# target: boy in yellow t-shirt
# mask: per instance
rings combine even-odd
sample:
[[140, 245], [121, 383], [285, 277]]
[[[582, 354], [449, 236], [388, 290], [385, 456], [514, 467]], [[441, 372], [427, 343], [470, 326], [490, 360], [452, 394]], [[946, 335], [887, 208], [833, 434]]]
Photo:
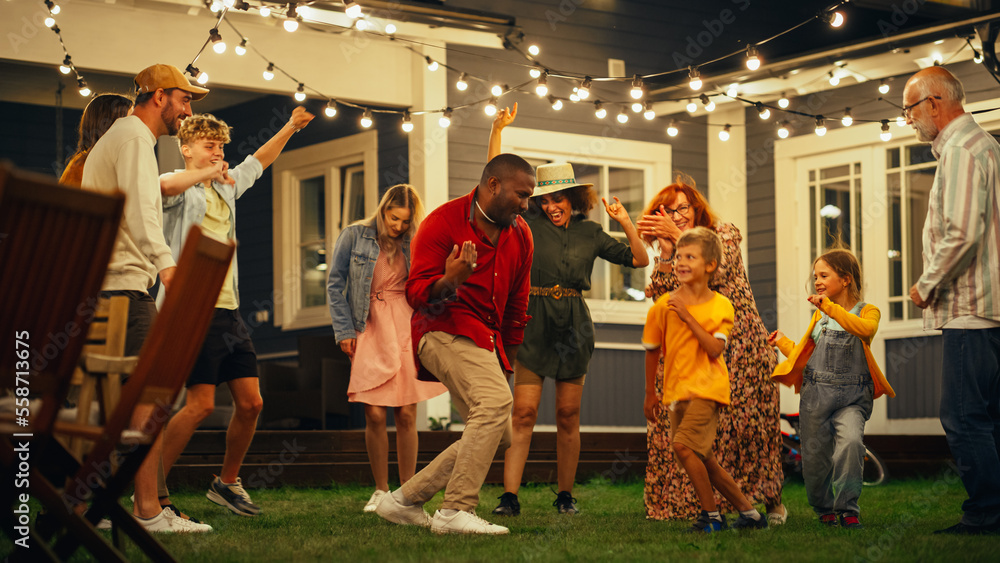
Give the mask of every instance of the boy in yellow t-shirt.
[[[734, 308], [727, 298], [709, 289], [708, 284], [722, 257], [722, 243], [713, 231], [703, 227], [697, 227], [685, 232], [676, 243], [676, 264], [673, 270], [680, 284], [679, 288], [660, 297], [648, 313], [642, 340], [647, 351], [645, 364], [646, 384], [644, 411], [647, 420], [653, 421], [659, 408], [669, 408], [670, 440], [676, 457], [690, 477], [703, 510], [689, 531], [699, 533], [712, 533], [727, 528], [725, 520], [718, 512], [713, 487], [741, 512], [732, 528], [737, 529], [767, 528], [767, 522], [748, 501], [730, 475], [719, 465], [712, 452], [720, 407], [730, 404], [730, 386], [727, 369], [722, 354], [734, 321]], [[662, 401], [657, 400], [654, 381], [658, 375], [662, 377]], [[658, 363], [662, 349], [663, 373], [658, 373]]]

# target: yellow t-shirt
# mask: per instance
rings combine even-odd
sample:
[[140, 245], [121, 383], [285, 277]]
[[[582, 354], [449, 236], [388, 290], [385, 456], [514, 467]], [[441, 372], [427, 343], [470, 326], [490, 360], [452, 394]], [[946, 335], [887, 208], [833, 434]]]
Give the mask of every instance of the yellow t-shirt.
[[[668, 307], [669, 293], [665, 293], [655, 303], [648, 313], [642, 339], [643, 345], [649, 350], [662, 349], [664, 361], [663, 387], [663, 404], [668, 405], [672, 402], [700, 398], [715, 401], [723, 405], [730, 405], [730, 382], [723, 354], [712, 360], [688, 326]], [[734, 322], [734, 308], [730, 301], [716, 292], [713, 298], [701, 304], [689, 306], [688, 311], [708, 333], [727, 341]]]
[[[206, 204], [206, 212], [202, 223], [203, 227], [225, 240], [230, 239], [231, 221], [231, 213], [229, 207], [212, 186], [205, 188]], [[233, 267], [231, 262], [215, 308], [234, 310], [238, 307], [233, 284]]]

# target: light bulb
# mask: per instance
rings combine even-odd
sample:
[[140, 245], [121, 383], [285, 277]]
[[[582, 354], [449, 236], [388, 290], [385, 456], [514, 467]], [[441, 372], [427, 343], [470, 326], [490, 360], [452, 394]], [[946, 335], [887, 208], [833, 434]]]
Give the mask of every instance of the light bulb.
[[607, 110], [604, 108], [602, 103], [598, 101], [599, 102], [595, 102], [595, 116], [599, 119], [604, 119], [607, 114]]
[[491, 88], [491, 94], [496, 97], [498, 97], [502, 95], [504, 91], [503, 87], [502, 86], [498, 84], [494, 84]]
[[427, 65], [428, 70], [432, 72], [437, 70], [439, 67], [439, 63], [427, 56], [425, 58]]
[[549, 96], [548, 98], [551, 105], [552, 109], [558, 111], [563, 108], [563, 104], [562, 100], [553, 96]]
[[335, 117], [338, 112], [336, 101], [331, 99], [324, 110], [326, 116], [330, 118]]
[[679, 134], [679, 130], [677, 126], [677, 122], [674, 120], [672, 120], [669, 125], [666, 131], [669, 137], [675, 137]]
[[49, 28], [52, 28], [55, 24], [56, 23], [54, 17], [50, 16], [46, 16], [44, 20], [44, 25]]
[[205, 72], [203, 71], [198, 73], [198, 75], [196, 79], [197, 83], [203, 85], [207, 83], [209, 79], [209, 75]]
[[62, 63], [59, 68], [60, 72], [65, 75], [70, 73], [72, 69], [72, 64], [70, 56], [66, 55]]
[[835, 11], [837, 12], [828, 13], [826, 17], [827, 20], [832, 27], [837, 28], [841, 27], [845, 22], [845, 17], [843, 13], [839, 11]]
[[828, 72], [829, 80], [829, 84], [832, 86], [836, 86], [840, 83], [840, 78], [833, 74], [832, 70], [831, 72]]
[[630, 107], [633, 113], [639, 113], [643, 111], [644, 107], [643, 103], [639, 102], [633, 102]]
[[726, 124], [723, 129], [719, 132], [718, 136], [720, 140], [724, 142], [730, 140], [730, 132], [731, 126], [730, 124]]
[[624, 124], [628, 122], [629, 118], [626, 107], [622, 106], [621, 110], [617, 116], [617, 122]]
[[579, 102], [581, 98], [579, 96], [576, 92], [572, 93], [571, 93], [569, 97], [570, 101], [575, 102]]
[[590, 76], [586, 76], [581, 85], [577, 90], [577, 94], [582, 101], [588, 98], [590, 93], [589, 91], [592, 85], [592, 80]]
[[906, 120], [903, 116], [898, 116], [896, 119], [896, 125], [900, 127], [905, 127], [906, 125]]
[[656, 116], [655, 112], [652, 108], [651, 104], [647, 101], [644, 105], [644, 110], [643, 115], [646, 120], [653, 120]]
[[53, 15], [58, 15], [61, 10], [60, 6], [51, 0], [45, 0], [44, 4], [45, 4], [49, 11]]
[[269, 81], [274, 78], [274, 63], [268, 63], [268, 66], [262, 74], [264, 79]]
[[786, 109], [789, 107], [790, 103], [784, 92], [783, 92], [777, 103], [780, 109]]
[[760, 101], [755, 104], [758, 112], [758, 115], [761, 120], [766, 120], [771, 116], [770, 108], [764, 107]]
[[242, 56], [246, 54], [247, 50], [246, 48], [247, 40], [245, 37], [238, 46], [234, 47], [234, 51], [238, 56]]
[[881, 128], [880, 139], [884, 142], [888, 142], [893, 137], [889, 129], [889, 124], [888, 120], [881, 120]]
[[883, 80], [881, 80], [878, 89], [879, 93], [884, 95], [889, 93], [890, 89], [890, 85]]
[[982, 63], [984, 59], [981, 53], [973, 48], [974, 55], [973, 59], [974, 63], [978, 64]]
[[498, 101], [496, 97], [491, 97], [487, 104], [484, 107], [484, 111], [487, 116], [492, 116], [496, 115], [497, 111], [497, 107]]
[[361, 120], [360, 118], [360, 123], [363, 128], [370, 128], [373, 124], [372, 112], [370, 108], [366, 108], [363, 113]]
[[934, 52], [931, 57], [933, 62], [937, 65], [939, 65], [943, 63], [943, 56], [942, 54], [938, 52]]
[[349, 1], [345, 3], [345, 14], [352, 19], [356, 19], [362, 17], [362, 9], [360, 5], [355, 2]]
[[223, 41], [218, 41], [213, 44], [213, 49], [216, 53], [220, 54], [224, 53], [227, 47], [226, 43]]
[[293, 96], [296, 101], [301, 102], [306, 99], [306, 95], [304, 89], [304, 83], [299, 83], [296, 91]]
[[530, 78], [536, 79], [540, 77], [543, 71], [542, 66], [536, 63], [529, 71]]
[[213, 46], [213, 50], [217, 53], [221, 54], [225, 52], [227, 46], [223, 40], [221, 35], [217, 28], [212, 28], [210, 31], [210, 35], [209, 39]]
[[540, 49], [537, 45], [533, 44], [527, 48], [529, 54], [533, 56], [538, 56], [540, 53]]
[[535, 90], [536, 94], [540, 97], [545, 97], [548, 93], [547, 78], [547, 74], [544, 73], [539, 76], [537, 84]]
[[844, 127], [850, 127], [853, 123], [853, 117], [850, 108], [846, 108], [843, 116], [841, 122]]
[[644, 93], [643, 90], [643, 82], [641, 77], [637, 74], [633, 76], [632, 86], [630, 90], [630, 95], [633, 99], [638, 100], [642, 98]]
[[779, 127], [777, 133], [781, 139], [785, 139], [789, 137], [790, 132], [788, 128], [787, 123], [783, 121]]
[[689, 72], [689, 87], [693, 90], [699, 90], [703, 87], [703, 82], [701, 78], [700, 73], [695, 67], [692, 67]]
[[465, 91], [468, 87], [467, 76], [466, 72], [462, 72], [456, 84], [456, 88], [461, 91]]
[[818, 117], [816, 120], [815, 134], [821, 137], [825, 135], [827, 131], [827, 129], [825, 125], [825, 121], [823, 117]]
[[403, 114], [401, 127], [404, 132], [408, 133], [412, 131], [414, 127], [409, 113], [407, 109]]
[[705, 106], [706, 111], [709, 112], [713, 111], [716, 107], [716, 105], [714, 101], [709, 101]]
[[692, 100], [691, 102], [690, 100], [686, 106], [686, 109], [689, 113], [694, 114], [697, 110], [697, 104]]
[[734, 84], [730, 84], [726, 91], [726, 96], [732, 98], [736, 98], [739, 94], [738, 88], [738, 84], [732, 83]]
[[749, 70], [754, 71], [758, 70], [761, 66], [761, 62], [756, 46], [752, 45], [748, 47], [747, 52], [746, 65]]
[[268, 18], [271, 14], [271, 8], [265, 5], [263, 5], [259, 7], [259, 14], [263, 17]]
[[211, 3], [210, 7], [210, 11], [214, 13], [217, 13], [221, 11], [224, 6], [219, 0], [216, 0]]
[[284, 20], [283, 25], [284, 29], [288, 32], [295, 32], [298, 28], [299, 24], [296, 18], [292, 17], [289, 17]]
[[368, 21], [363, 18], [358, 18], [355, 22], [355, 28], [359, 31], [365, 31], [368, 29], [369, 25]]
[[451, 122], [452, 111], [451, 108], [447, 108], [444, 112], [442, 116], [439, 120], [439, 124], [442, 128], [446, 128], [450, 126]]
[[[385, 33], [389, 35], [393, 35], [397, 32], [397, 28], [394, 24], [390, 23], [385, 26]], [[412, 129], [412, 125], [411, 123], [411, 127]]]
[[89, 97], [91, 94], [91, 90], [88, 86], [85, 80], [81, 76], [78, 79], [78, 90], [80, 95], [84, 97]]

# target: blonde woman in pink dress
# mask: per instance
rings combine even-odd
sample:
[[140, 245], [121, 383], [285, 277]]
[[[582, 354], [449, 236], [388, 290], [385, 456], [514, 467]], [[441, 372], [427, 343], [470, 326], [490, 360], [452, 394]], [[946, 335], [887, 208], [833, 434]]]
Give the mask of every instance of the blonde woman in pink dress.
[[423, 213], [421, 201], [411, 185], [401, 184], [387, 189], [374, 215], [343, 229], [336, 243], [327, 287], [331, 317], [337, 343], [350, 358], [352, 363], [348, 393], [349, 401], [365, 404], [366, 445], [376, 489], [364, 508], [364, 512], [372, 512], [389, 489], [388, 478], [388, 436], [386, 428], [386, 409], [392, 407], [396, 426], [396, 446], [400, 480], [404, 483], [415, 474], [418, 443], [416, 424], [416, 404], [447, 391], [443, 384], [418, 381], [410, 335], [411, 309], [405, 300], [405, 286], [410, 264], [410, 240]]

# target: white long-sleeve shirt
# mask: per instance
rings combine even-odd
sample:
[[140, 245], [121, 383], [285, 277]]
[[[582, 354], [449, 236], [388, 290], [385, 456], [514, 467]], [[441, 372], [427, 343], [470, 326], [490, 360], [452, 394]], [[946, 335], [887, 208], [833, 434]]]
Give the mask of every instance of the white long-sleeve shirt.
[[83, 188], [105, 191], [121, 190], [125, 195], [125, 210], [108, 270], [102, 285], [102, 290], [136, 290], [145, 292], [154, 285], [158, 271], [176, 265], [164, 238], [162, 224], [162, 206], [155, 149], [156, 138], [150, 129], [137, 116], [128, 116], [117, 120], [92, 148], [84, 168], [82, 183]]

